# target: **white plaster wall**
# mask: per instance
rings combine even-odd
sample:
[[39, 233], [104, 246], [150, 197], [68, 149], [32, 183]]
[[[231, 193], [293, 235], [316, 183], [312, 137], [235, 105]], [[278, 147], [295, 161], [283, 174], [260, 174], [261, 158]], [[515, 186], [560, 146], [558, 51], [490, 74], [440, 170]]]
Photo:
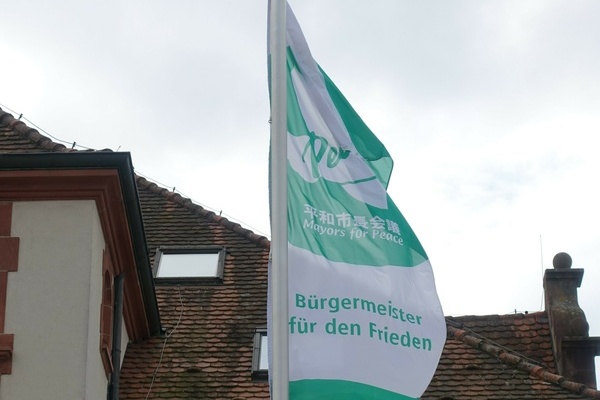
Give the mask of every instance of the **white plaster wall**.
[[0, 377], [0, 400], [65, 399], [83, 399], [90, 400], [106, 398], [106, 382], [99, 351], [99, 332], [101, 293], [102, 250], [104, 243], [96, 208], [94, 201], [40, 201], [40, 202], [13, 202], [12, 236], [20, 237], [19, 262], [18, 271], [9, 273], [8, 281], [5, 332], [15, 334], [13, 354], [12, 374]]
[[102, 297], [102, 272], [104, 241], [101, 224], [96, 212], [92, 227], [93, 230], [91, 252], [92, 250], [90, 277], [88, 291], [89, 289], [89, 311], [88, 315], [86, 376], [85, 387], [86, 399], [106, 398], [107, 380], [99, 350], [100, 336], [100, 317]]

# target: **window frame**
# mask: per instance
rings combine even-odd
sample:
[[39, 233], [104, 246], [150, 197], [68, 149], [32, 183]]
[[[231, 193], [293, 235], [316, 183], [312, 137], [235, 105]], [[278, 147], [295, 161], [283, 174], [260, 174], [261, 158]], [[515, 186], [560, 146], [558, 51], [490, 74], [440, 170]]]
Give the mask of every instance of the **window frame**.
[[[261, 369], [260, 365], [261, 351], [268, 351], [268, 347], [263, 349], [262, 342], [262, 337], [267, 338], [267, 328], [257, 328], [254, 333], [253, 338], [252, 370], [252, 380], [268, 380], [268, 367]], [[268, 359], [267, 362], [268, 365]]]
[[[152, 271], [156, 284], [179, 284], [183, 283], [188, 284], [219, 284], [223, 282], [223, 274], [226, 255], [226, 248], [223, 246], [211, 246], [161, 246], [156, 249]], [[210, 276], [193, 276], [171, 277], [161, 277], [157, 276], [158, 271], [162, 255], [176, 254], [218, 254], [216, 275]]]

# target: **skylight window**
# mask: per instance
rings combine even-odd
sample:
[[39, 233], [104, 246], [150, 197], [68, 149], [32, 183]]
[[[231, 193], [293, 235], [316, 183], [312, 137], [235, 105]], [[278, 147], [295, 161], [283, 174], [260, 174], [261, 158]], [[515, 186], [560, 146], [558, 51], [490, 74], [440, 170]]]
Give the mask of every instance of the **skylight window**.
[[163, 279], [183, 279], [206, 278], [215, 278], [222, 279], [225, 249], [221, 247], [185, 248], [173, 248], [165, 247], [159, 249], [157, 253], [155, 267], [155, 277]]
[[266, 329], [256, 329], [254, 337], [254, 348], [252, 364], [252, 375], [253, 379], [260, 380], [266, 380], [268, 376], [268, 345], [267, 334]]
[[260, 339], [260, 343], [259, 360], [258, 369], [261, 370], [268, 370], [268, 346], [267, 335], [265, 334], [261, 334]]

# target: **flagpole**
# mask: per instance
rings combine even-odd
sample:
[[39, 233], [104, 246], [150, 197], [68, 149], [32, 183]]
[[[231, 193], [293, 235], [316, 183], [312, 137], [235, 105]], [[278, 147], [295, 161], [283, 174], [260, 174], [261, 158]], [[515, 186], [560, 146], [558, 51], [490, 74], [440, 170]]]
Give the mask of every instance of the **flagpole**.
[[286, 65], [286, 0], [270, 0], [270, 19], [269, 30], [271, 57], [271, 153], [271, 202], [272, 268], [271, 275], [272, 283], [271, 287], [272, 311], [272, 360], [273, 364], [270, 369], [272, 385], [271, 400], [288, 400], [289, 394], [288, 308], [288, 259], [287, 204], [287, 137], [286, 80], [287, 76]]

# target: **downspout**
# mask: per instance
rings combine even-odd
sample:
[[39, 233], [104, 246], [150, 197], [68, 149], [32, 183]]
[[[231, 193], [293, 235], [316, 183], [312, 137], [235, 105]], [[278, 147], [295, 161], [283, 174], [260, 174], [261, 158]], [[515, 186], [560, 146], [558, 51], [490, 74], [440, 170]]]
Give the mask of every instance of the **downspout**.
[[114, 291], [115, 295], [114, 300], [114, 314], [112, 338], [112, 354], [113, 372], [111, 373], [107, 396], [107, 400], [118, 400], [119, 396], [120, 366], [121, 368], [121, 340], [123, 308], [123, 282], [124, 274], [119, 274], [114, 281]]

